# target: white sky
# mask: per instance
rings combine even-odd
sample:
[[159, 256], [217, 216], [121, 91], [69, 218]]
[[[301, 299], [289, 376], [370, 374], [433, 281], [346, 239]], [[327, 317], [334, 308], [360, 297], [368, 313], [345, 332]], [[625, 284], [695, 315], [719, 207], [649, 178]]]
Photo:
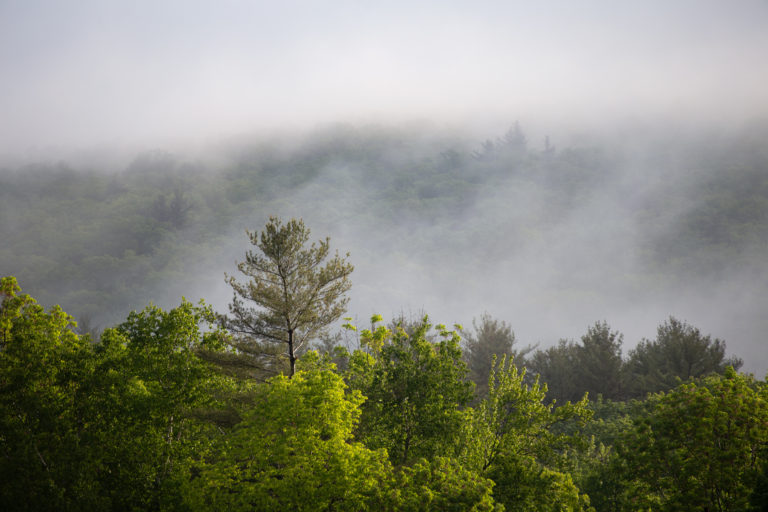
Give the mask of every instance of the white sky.
[[215, 137], [249, 130], [337, 121], [427, 119], [454, 122], [487, 118], [589, 121], [641, 115], [743, 119], [768, 112], [768, 1], [649, 0], [625, 1], [392, 1], [214, 1], [0, 0], [0, 152], [26, 151], [33, 147], [102, 145], [192, 137]]

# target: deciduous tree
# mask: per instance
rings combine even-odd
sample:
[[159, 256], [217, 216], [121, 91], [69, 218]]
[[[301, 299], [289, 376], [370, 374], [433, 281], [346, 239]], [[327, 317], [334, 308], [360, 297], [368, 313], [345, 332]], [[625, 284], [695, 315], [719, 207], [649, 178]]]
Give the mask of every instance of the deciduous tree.
[[571, 476], [559, 468], [564, 449], [581, 444], [578, 437], [554, 428], [562, 423], [575, 421], [580, 424], [591, 416], [586, 399], [574, 404], [567, 404], [556, 408], [551, 404], [545, 405], [546, 386], [540, 386], [537, 377], [530, 386], [524, 382], [525, 370], [520, 371], [509, 361], [503, 358], [494, 362], [489, 376], [488, 395], [474, 410], [470, 410], [468, 419], [465, 423], [462, 457], [468, 469], [474, 469], [495, 482], [494, 498], [510, 510], [571, 511], [588, 510], [588, 500], [573, 483]]
[[450, 456], [456, 452], [464, 416], [462, 409], [472, 397], [472, 384], [466, 380], [466, 364], [462, 361], [458, 333], [436, 326], [441, 338], [434, 343], [428, 341], [427, 335], [432, 326], [425, 317], [420, 325], [409, 335], [401, 328], [391, 330], [382, 325], [371, 331], [362, 331], [362, 344], [368, 347], [372, 355], [358, 350], [352, 355], [347, 376], [351, 386], [361, 391], [369, 399], [361, 406], [363, 411], [359, 432], [362, 440], [369, 446], [375, 448], [386, 448], [394, 465], [409, 463], [421, 457]]
[[749, 510], [749, 502], [760, 480], [768, 454], [768, 393], [765, 382], [756, 382], [749, 376], [737, 374], [731, 367], [723, 375], [711, 376], [698, 383], [683, 384], [667, 394], [652, 397], [652, 406], [647, 414], [636, 419], [633, 427], [618, 444], [617, 449], [625, 467], [627, 510], [652, 509], [661, 511], [696, 510], [730, 511]]
[[392, 468], [383, 450], [370, 450], [353, 439], [352, 431], [360, 416], [360, 405], [365, 399], [358, 391], [347, 392], [343, 379], [330, 368], [321, 364], [304, 371], [298, 371], [291, 379], [281, 375], [255, 387], [252, 405], [230, 435], [222, 439], [210, 461], [201, 467], [200, 476], [189, 483], [186, 493], [188, 502], [196, 510], [223, 510], [240, 511], [263, 510], [289, 510], [304, 511], [327, 510], [352, 511], [375, 509], [375, 505], [393, 485]]

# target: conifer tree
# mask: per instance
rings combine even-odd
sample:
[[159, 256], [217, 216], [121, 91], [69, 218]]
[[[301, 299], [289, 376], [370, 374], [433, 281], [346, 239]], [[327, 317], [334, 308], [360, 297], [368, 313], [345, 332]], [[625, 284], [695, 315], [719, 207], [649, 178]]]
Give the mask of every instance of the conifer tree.
[[233, 335], [232, 345], [237, 351], [236, 357], [232, 357], [228, 365], [253, 370], [262, 373], [277, 373], [283, 369], [287, 358], [289, 376], [294, 375], [297, 356], [307, 347], [310, 340], [317, 338], [344, 313], [348, 299], [345, 295], [351, 286], [349, 277], [354, 267], [337, 253], [329, 259], [329, 237], [307, 246], [310, 231], [301, 220], [292, 219], [285, 224], [278, 217], [271, 217], [261, 233], [247, 232], [251, 243], [259, 250], [247, 252], [245, 261], [238, 263], [238, 269], [249, 278], [246, 282], [238, 282], [232, 275], [225, 278], [234, 290], [234, 298], [229, 307], [230, 315], [223, 318], [223, 324]]

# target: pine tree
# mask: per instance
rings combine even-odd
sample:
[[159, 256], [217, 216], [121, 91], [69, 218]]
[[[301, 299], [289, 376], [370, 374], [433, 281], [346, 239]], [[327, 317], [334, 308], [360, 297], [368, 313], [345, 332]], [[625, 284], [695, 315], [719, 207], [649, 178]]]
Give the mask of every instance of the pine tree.
[[236, 355], [230, 358], [228, 366], [264, 373], [277, 373], [284, 369], [286, 358], [288, 363], [288, 375], [293, 376], [298, 355], [307, 348], [309, 341], [317, 338], [344, 313], [348, 299], [345, 295], [351, 286], [349, 277], [354, 267], [337, 253], [326, 262], [329, 255], [329, 238], [307, 246], [310, 231], [301, 220], [292, 219], [284, 225], [279, 218], [271, 217], [261, 233], [247, 232], [251, 243], [259, 251], [247, 251], [245, 261], [238, 263], [238, 269], [250, 279], [242, 284], [232, 276], [225, 276], [234, 291], [234, 298], [229, 307], [230, 315], [222, 318], [224, 326], [233, 334], [232, 346], [236, 349]]

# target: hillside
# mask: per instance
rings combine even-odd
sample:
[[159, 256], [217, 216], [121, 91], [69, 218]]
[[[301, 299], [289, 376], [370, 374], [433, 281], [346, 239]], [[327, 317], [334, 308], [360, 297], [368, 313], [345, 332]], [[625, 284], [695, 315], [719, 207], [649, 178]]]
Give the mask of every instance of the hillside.
[[16, 276], [23, 287], [46, 304], [57, 303], [92, 327], [105, 326], [152, 300], [164, 305], [178, 303], [179, 296], [206, 297], [222, 310], [229, 299], [223, 276], [246, 251], [245, 229], [256, 229], [269, 214], [302, 217], [318, 236], [329, 234], [334, 248], [350, 252], [355, 267], [352, 312], [365, 316], [374, 311], [420, 310], [465, 322], [487, 310], [508, 320], [527, 341], [547, 343], [582, 332], [585, 325], [606, 317], [636, 341], [668, 314], [680, 315], [725, 339], [748, 361], [746, 369], [765, 371], [768, 360], [755, 361], [766, 324], [761, 313], [768, 291], [768, 128], [754, 123], [737, 132], [636, 133], [568, 145], [529, 140], [523, 127], [515, 123], [508, 131], [485, 141], [457, 132], [425, 127], [331, 126], [297, 137], [245, 139], [221, 145], [204, 158], [156, 150], [140, 154], [119, 169], [104, 169], [90, 163], [36, 162], [0, 167], [0, 274]]

